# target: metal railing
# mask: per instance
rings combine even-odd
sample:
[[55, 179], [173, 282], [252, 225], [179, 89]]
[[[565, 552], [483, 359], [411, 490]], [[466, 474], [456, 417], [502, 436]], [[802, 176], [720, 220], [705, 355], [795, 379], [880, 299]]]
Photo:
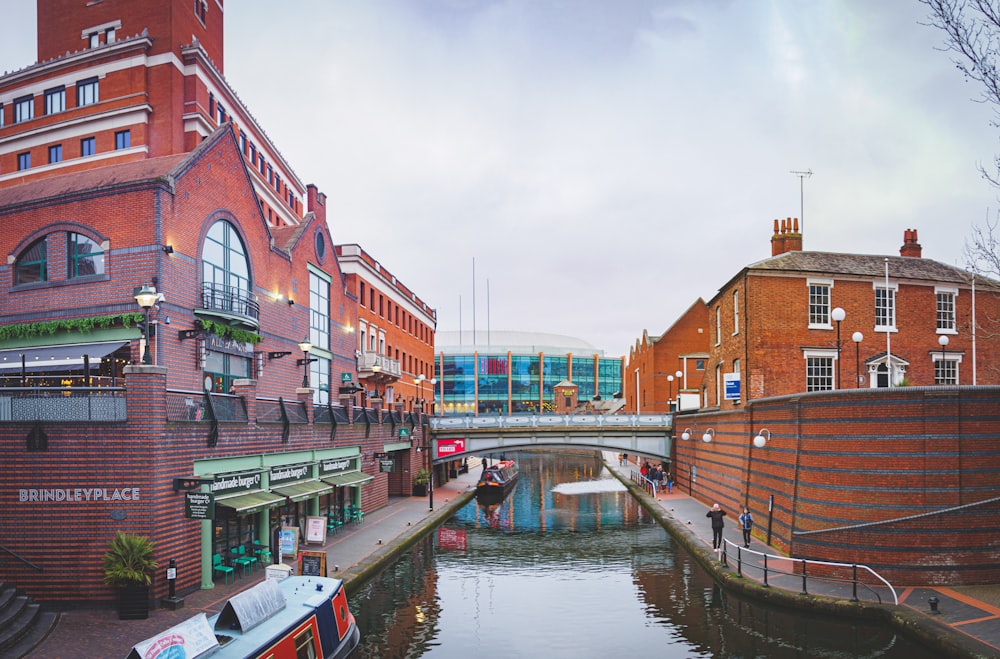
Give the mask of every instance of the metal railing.
[[21, 556], [17, 553], [4, 546], [0, 545], [0, 550], [28, 566], [39, 572], [43, 572], [45, 569]]
[[49, 388], [27, 387], [9, 387], [0, 389], [0, 421], [19, 422], [72, 422], [127, 421], [127, 412], [124, 387], [71, 387]]
[[259, 304], [254, 294], [247, 290], [237, 287], [208, 283], [204, 283], [202, 289], [201, 303], [203, 309], [239, 315], [255, 320], [259, 320]]
[[673, 427], [673, 414], [611, 415], [580, 415], [532, 414], [530, 415], [490, 415], [476, 416], [468, 415], [459, 417], [451, 416], [435, 416], [430, 419], [431, 428], [435, 430], [459, 428], [534, 428], [557, 427]]
[[[742, 578], [745, 568], [758, 569], [763, 572], [763, 586], [769, 587], [769, 576], [780, 575], [801, 579], [801, 594], [808, 594], [808, 579], [842, 585], [845, 589], [850, 585], [851, 593], [850, 601], [858, 601], [858, 590], [859, 586], [872, 593], [880, 604], [883, 600], [874, 588], [859, 578], [859, 572], [869, 575], [880, 582], [891, 593], [894, 605], [899, 603], [896, 591], [888, 581], [869, 567], [864, 565], [821, 561], [794, 558], [760, 552], [742, 547], [725, 538], [721, 559], [724, 566], [729, 567], [729, 547], [735, 548], [737, 574]], [[783, 563], [792, 563], [791, 571], [769, 567], [769, 559]], [[753, 556], [753, 564], [744, 561], [744, 553]], [[817, 568], [817, 572], [810, 573], [811, 567]], [[835, 576], [839, 573], [845, 576]]]

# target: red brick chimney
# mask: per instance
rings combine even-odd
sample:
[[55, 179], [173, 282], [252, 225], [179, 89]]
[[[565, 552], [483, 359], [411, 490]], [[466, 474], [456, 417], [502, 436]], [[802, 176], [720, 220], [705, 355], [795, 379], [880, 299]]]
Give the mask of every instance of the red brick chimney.
[[802, 235], [799, 231], [798, 218], [788, 218], [780, 221], [780, 230], [779, 227], [779, 220], [774, 219], [774, 232], [771, 239], [772, 245], [772, 256], [776, 256], [791, 251], [802, 251]]
[[326, 195], [318, 190], [315, 184], [307, 184], [307, 211], [315, 213], [316, 219], [326, 225], [326, 212], [325, 207], [326, 199]]
[[900, 249], [900, 255], [906, 257], [921, 258], [922, 252], [922, 247], [917, 241], [917, 230], [913, 229], [908, 229], [904, 231], [904, 242]]

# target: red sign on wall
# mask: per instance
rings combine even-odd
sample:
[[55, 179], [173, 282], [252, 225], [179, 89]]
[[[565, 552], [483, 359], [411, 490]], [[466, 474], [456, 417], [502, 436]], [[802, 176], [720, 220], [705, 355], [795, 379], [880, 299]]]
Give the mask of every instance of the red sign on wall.
[[452, 455], [465, 452], [465, 438], [460, 438], [458, 439], [443, 439], [438, 441], [438, 456]]

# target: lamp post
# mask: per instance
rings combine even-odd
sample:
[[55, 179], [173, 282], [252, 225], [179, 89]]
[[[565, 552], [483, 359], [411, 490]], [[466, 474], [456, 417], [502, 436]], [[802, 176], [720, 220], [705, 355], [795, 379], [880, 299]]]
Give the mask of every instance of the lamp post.
[[857, 331], [852, 334], [852, 340], [855, 344], [856, 348], [856, 387], [860, 388], [861, 381], [860, 372], [859, 347], [863, 339], [863, 334], [859, 331]]
[[677, 399], [674, 406], [674, 411], [679, 411], [679, 397], [682, 387], [682, 379], [684, 374], [681, 370], [677, 370], [674, 375], [677, 381]]
[[671, 373], [667, 378], [669, 385], [668, 409], [668, 413], [669, 412], [673, 411], [673, 384], [675, 377]]
[[841, 321], [843, 321], [846, 316], [846, 312], [840, 307], [836, 307], [831, 312], [831, 318], [836, 322], [837, 328], [837, 337], [836, 341], [837, 355], [837, 390], [841, 389], [841, 371], [840, 367], [841, 355]]
[[299, 348], [304, 352], [304, 359], [297, 360], [304, 366], [304, 372], [302, 384], [302, 388], [309, 388], [309, 363], [315, 360], [308, 357], [313, 345], [307, 337], [298, 343]]
[[946, 349], [949, 342], [949, 337], [946, 335], [940, 335], [938, 341], [939, 344], [942, 350], [940, 374], [941, 372], [940, 384], [948, 384], [948, 371], [946, 367], [947, 364], [946, 359]]
[[381, 364], [374, 364], [372, 367], [373, 377], [375, 390], [375, 394], [372, 401], [379, 401], [378, 383], [379, 375], [382, 369]]
[[422, 391], [422, 387], [423, 383], [426, 378], [425, 374], [419, 374], [413, 381], [418, 385], [420, 409], [421, 415], [425, 414], [424, 413], [424, 401]]
[[155, 288], [145, 283], [142, 288], [135, 293], [134, 297], [139, 306], [144, 309], [145, 317], [145, 329], [144, 327], [145, 340], [143, 349], [142, 364], [151, 366], [152, 362], [149, 345], [151, 336], [149, 315], [150, 309], [158, 300], [158, 295]]

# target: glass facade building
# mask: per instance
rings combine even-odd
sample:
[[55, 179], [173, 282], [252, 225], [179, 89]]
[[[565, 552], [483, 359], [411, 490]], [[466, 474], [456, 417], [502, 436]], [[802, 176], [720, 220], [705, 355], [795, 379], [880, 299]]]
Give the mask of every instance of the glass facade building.
[[578, 401], [621, 397], [624, 357], [606, 358], [602, 351], [578, 339], [559, 335], [505, 331], [476, 334], [479, 342], [473, 341], [472, 332], [439, 332], [436, 337], [438, 353], [435, 360], [437, 413], [446, 415], [523, 414], [551, 412], [554, 406], [554, 388], [562, 382], [569, 381], [578, 386]]

